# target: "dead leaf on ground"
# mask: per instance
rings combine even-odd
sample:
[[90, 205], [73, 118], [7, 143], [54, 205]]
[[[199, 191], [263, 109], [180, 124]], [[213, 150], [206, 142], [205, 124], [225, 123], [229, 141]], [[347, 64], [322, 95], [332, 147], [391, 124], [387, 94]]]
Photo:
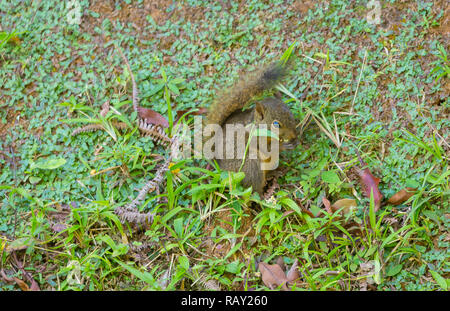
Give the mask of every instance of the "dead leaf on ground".
[[33, 242], [32, 238], [24, 237], [23, 238], [19, 238], [7, 244], [6, 249], [5, 249], [7, 253], [11, 253], [15, 251], [19, 251], [28, 248]]
[[416, 188], [406, 187], [406, 188], [399, 191], [390, 198], [389, 197], [388, 203], [393, 205], [397, 205], [401, 204], [406, 201], [412, 196], [416, 193], [417, 189]]
[[13, 278], [16, 283], [22, 290], [23, 291], [30, 291], [30, 289], [26, 283], [18, 278], [15, 277]]
[[61, 232], [67, 229], [69, 227], [65, 224], [57, 223], [56, 224], [52, 224], [51, 227], [52, 230], [57, 233]]
[[371, 198], [371, 193], [373, 192], [374, 203], [375, 207], [375, 212], [379, 210], [383, 196], [379, 190], [378, 186], [380, 179], [374, 176], [366, 166], [367, 165], [361, 158], [358, 153], [358, 158], [360, 162], [361, 166], [366, 167], [366, 168], [357, 170], [364, 193], [367, 198]]
[[12, 255], [12, 259], [14, 264], [22, 273], [25, 278], [30, 282], [31, 282], [31, 287], [27, 287], [29, 286], [21, 280], [15, 277], [14, 276], [14, 281], [20, 286], [22, 290], [27, 291], [31, 290], [32, 291], [39, 291], [40, 289], [37, 283], [33, 278], [30, 273], [26, 271], [23, 262], [17, 258], [17, 256], [15, 252], [13, 252]]
[[286, 269], [286, 265], [285, 267], [284, 261], [282, 256], [278, 256], [277, 261], [276, 259], [276, 264], [278, 264], [284, 272]]
[[0, 271], [0, 279], [7, 283], [15, 283], [19, 286], [22, 291], [40, 291], [40, 289], [36, 281], [32, 279], [32, 282], [30, 287], [22, 280], [16, 277], [8, 277], [2, 268]]
[[109, 100], [107, 101], [102, 105], [102, 110], [101, 108], [100, 115], [103, 117], [105, 117], [109, 111], [110, 109], [110, 104]]
[[286, 268], [282, 257], [278, 256], [276, 264], [270, 265], [263, 262], [259, 263], [258, 267], [260, 272], [262, 276], [262, 280], [265, 285], [271, 289], [277, 288], [281, 286], [281, 290], [286, 291], [290, 289], [287, 285], [291, 286], [297, 283], [301, 276], [298, 267], [298, 261], [296, 258], [289, 271], [285, 272]]
[[140, 118], [145, 120], [145, 122], [150, 124], [162, 126], [162, 127], [166, 128], [170, 125], [169, 124], [165, 117], [153, 110], [146, 108], [142, 107], [138, 107], [138, 113]]
[[335, 202], [331, 205], [333, 212], [335, 212], [340, 209], [343, 208], [343, 210], [341, 211], [343, 215], [351, 213], [354, 208], [356, 208], [357, 205], [356, 200], [352, 199], [350, 199], [344, 198], [346, 199], [341, 199]]
[[294, 198], [295, 201], [298, 205], [302, 211], [303, 212], [310, 216], [311, 218], [315, 218], [316, 217], [310, 210], [303, 206], [303, 205], [300, 199], [296, 198]]
[[301, 277], [300, 273], [298, 269], [298, 259], [295, 259], [295, 260], [289, 271], [287, 273], [288, 284], [291, 285], [295, 284], [300, 278]]
[[38, 283], [33, 279], [32, 278], [31, 283], [30, 290], [33, 291], [40, 291], [40, 289]]
[[176, 112], [177, 116], [175, 123], [177, 123], [180, 118], [186, 113], [194, 115], [203, 115], [207, 113], [208, 109], [204, 107], [200, 107], [199, 109], [198, 107], [196, 111], [194, 111], [191, 109], [179, 110]]
[[333, 214], [333, 212], [331, 208], [331, 204], [329, 200], [325, 197], [324, 198], [323, 196], [322, 201], [327, 212], [327, 213], [332, 214]]
[[5, 282], [9, 283], [14, 282], [14, 279], [7, 276], [3, 269], [1, 269], [0, 272], [0, 276]]
[[262, 280], [265, 285], [271, 289], [274, 289], [280, 286], [282, 290], [288, 290], [286, 284], [288, 280], [285, 273], [279, 265], [277, 264], [270, 265], [261, 261], [258, 266], [260, 272], [262, 276]]
[[70, 205], [64, 204], [60, 206], [55, 210], [51, 211], [48, 212], [48, 216], [50, 225], [50, 228], [55, 232], [61, 232], [66, 229], [68, 228], [67, 222], [70, 215], [71, 211]]

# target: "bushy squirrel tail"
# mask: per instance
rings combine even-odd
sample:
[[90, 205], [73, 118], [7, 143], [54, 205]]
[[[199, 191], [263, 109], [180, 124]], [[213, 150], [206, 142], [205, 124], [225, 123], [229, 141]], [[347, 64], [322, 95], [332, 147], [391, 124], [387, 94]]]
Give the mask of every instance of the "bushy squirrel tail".
[[206, 124], [217, 124], [222, 125], [225, 120], [234, 112], [243, 108], [252, 98], [273, 87], [286, 75], [287, 69], [288, 66], [281, 61], [275, 61], [246, 75], [238, 81], [235, 85], [228, 89], [221, 92], [210, 106], [206, 118]]

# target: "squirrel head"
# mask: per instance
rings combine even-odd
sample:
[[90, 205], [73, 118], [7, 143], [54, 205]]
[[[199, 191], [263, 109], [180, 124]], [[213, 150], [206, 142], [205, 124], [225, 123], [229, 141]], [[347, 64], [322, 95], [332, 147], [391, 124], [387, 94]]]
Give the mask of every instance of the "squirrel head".
[[254, 111], [254, 119], [256, 124], [266, 124], [268, 129], [277, 128], [279, 132], [280, 146], [280, 150], [290, 149], [294, 149], [299, 142], [298, 138], [298, 134], [296, 130], [296, 121], [289, 107], [279, 99], [275, 98], [268, 98], [256, 103]]

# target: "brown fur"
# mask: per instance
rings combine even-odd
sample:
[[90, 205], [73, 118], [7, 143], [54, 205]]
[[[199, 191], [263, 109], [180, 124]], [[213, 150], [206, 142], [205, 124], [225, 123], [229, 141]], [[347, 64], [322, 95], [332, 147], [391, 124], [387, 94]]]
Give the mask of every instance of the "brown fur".
[[[279, 150], [288, 149], [292, 148], [298, 143], [296, 128], [296, 123], [291, 111], [280, 99], [272, 98], [268, 98], [260, 102], [257, 102], [254, 108], [243, 111], [241, 110], [253, 97], [274, 86], [284, 75], [286, 71], [285, 67], [279, 62], [275, 62], [265, 67], [250, 74], [238, 82], [235, 86], [218, 96], [218, 98], [210, 107], [206, 123], [209, 124], [220, 124], [224, 130], [224, 151], [227, 145], [227, 137], [230, 138], [231, 133], [227, 133], [226, 124], [242, 124], [245, 126], [252, 123], [258, 125], [265, 124], [269, 130], [275, 120], [280, 123], [279, 134], [280, 141]], [[260, 155], [260, 151], [257, 149], [258, 159], [253, 159], [245, 158], [243, 163], [241, 159], [227, 159], [217, 160], [221, 169], [236, 172], [240, 170], [245, 173], [245, 177], [241, 184], [246, 187], [252, 186], [254, 191], [262, 195], [266, 184], [268, 172], [261, 169], [261, 162], [266, 161]], [[245, 134], [245, 141], [247, 141], [249, 136], [248, 131]], [[235, 155], [237, 147], [235, 143], [234, 148]]]

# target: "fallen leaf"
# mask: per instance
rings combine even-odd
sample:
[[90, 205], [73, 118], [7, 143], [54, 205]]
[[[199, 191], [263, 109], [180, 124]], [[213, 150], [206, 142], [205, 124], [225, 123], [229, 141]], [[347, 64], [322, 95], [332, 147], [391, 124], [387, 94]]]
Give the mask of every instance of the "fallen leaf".
[[138, 113], [140, 118], [146, 120], [144, 121], [150, 124], [159, 125], [165, 128], [166, 128], [170, 125], [169, 124], [165, 117], [153, 110], [146, 108], [142, 107], [138, 107]]
[[27, 284], [23, 281], [15, 277], [13, 278], [16, 283], [22, 290], [23, 291], [30, 291], [30, 289]]
[[287, 273], [287, 279], [290, 285], [296, 283], [297, 280], [300, 279], [300, 273], [298, 269], [298, 259], [295, 259], [295, 260], [290, 269]]
[[6, 252], [9, 253], [13, 252], [14, 251], [24, 250], [25, 249], [33, 243], [33, 240], [27, 237], [23, 237], [15, 240], [8, 244], [7, 244], [6, 248]]
[[308, 215], [312, 218], [315, 218], [316, 217], [310, 210], [303, 206], [303, 204], [302, 204], [300, 199], [296, 198], [294, 199], [297, 204], [300, 208], [302, 212], [306, 213]]
[[102, 110], [101, 108], [100, 115], [103, 117], [105, 117], [109, 111], [110, 109], [110, 104], [109, 100], [107, 101], [102, 105]]
[[327, 239], [325, 235], [321, 234], [319, 235], [315, 238], [315, 241], [320, 242], [327, 242]]
[[15, 277], [13, 277], [14, 280], [19, 286], [23, 291], [39, 291], [40, 289], [37, 283], [30, 274], [30, 273], [25, 270], [23, 263], [17, 257], [16, 253], [14, 251], [12, 254], [12, 258], [14, 263], [19, 269], [23, 274], [26, 279], [30, 282], [31, 282], [31, 288], [23, 281]]
[[32, 290], [38, 291], [40, 290], [39, 287], [35, 281], [33, 280], [35, 282], [32, 282], [31, 288], [22, 280], [16, 277], [11, 277], [11, 278], [7, 276], [3, 269], [1, 270], [0, 271], [0, 276], [2, 280], [8, 283], [14, 283], [14, 282], [24, 291], [34, 291]]
[[38, 284], [33, 278], [31, 281], [30, 291], [40, 291], [40, 289]]
[[293, 210], [287, 210], [289, 211], [285, 211], [282, 216], [283, 218], [293, 213], [295, 213], [295, 211]]
[[14, 279], [13, 278], [9, 278], [6, 274], [2, 268], [0, 271], [0, 275], [5, 282], [9, 283], [14, 282]]
[[195, 111], [191, 109], [179, 110], [176, 112], [177, 116], [175, 123], [177, 123], [180, 118], [185, 114], [187, 113], [188, 114], [199, 115], [203, 115], [207, 113], [208, 109], [204, 107], [200, 107], [199, 109], [198, 107], [196, 111]]
[[51, 228], [53, 231], [59, 233], [57, 232], [62, 232], [64, 230], [68, 228], [69, 227], [65, 224], [59, 223], [57, 223], [53, 225], [52, 224]]
[[401, 204], [406, 201], [412, 196], [414, 195], [417, 189], [416, 188], [406, 187], [406, 188], [401, 190], [395, 194], [390, 198], [389, 197], [388, 203], [389, 203], [393, 205], [397, 205]]
[[333, 211], [334, 212], [342, 208], [343, 208], [342, 213], [343, 215], [350, 213], [357, 205], [356, 200], [352, 199], [341, 199], [337, 201], [331, 206], [331, 207]]
[[31, 168], [32, 169], [37, 168], [45, 170], [53, 170], [63, 165], [68, 161], [63, 158], [59, 157], [60, 158], [53, 158], [45, 159], [43, 158], [39, 159], [35, 162], [31, 162], [30, 166]]
[[288, 290], [286, 284], [288, 280], [285, 273], [282, 269], [278, 264], [270, 265], [261, 261], [258, 266], [259, 271], [260, 271], [262, 276], [262, 280], [265, 285], [271, 289], [274, 289], [280, 286], [282, 290]]
[[[373, 192], [375, 212], [379, 210], [383, 196], [382, 195], [378, 188], [378, 186], [380, 179], [374, 176], [367, 167], [366, 168], [357, 170], [364, 193], [367, 198], [371, 198], [371, 193]], [[368, 166], [361, 158], [358, 153], [358, 158], [362, 167]]]
[[267, 200], [274, 195], [275, 191], [281, 187], [279, 185], [276, 178], [270, 178], [272, 179], [268, 180], [267, 185], [268, 185], [267, 189], [264, 194], [263, 197]]
[[277, 263], [281, 268], [284, 271], [286, 271], [286, 267], [284, 263], [283, 257], [282, 256], [278, 256], [278, 257], [276, 261], [276, 265]]
[[333, 214], [333, 212], [331, 208], [331, 204], [329, 200], [325, 197], [324, 198], [323, 196], [322, 201], [327, 212], [327, 213], [332, 214]]

